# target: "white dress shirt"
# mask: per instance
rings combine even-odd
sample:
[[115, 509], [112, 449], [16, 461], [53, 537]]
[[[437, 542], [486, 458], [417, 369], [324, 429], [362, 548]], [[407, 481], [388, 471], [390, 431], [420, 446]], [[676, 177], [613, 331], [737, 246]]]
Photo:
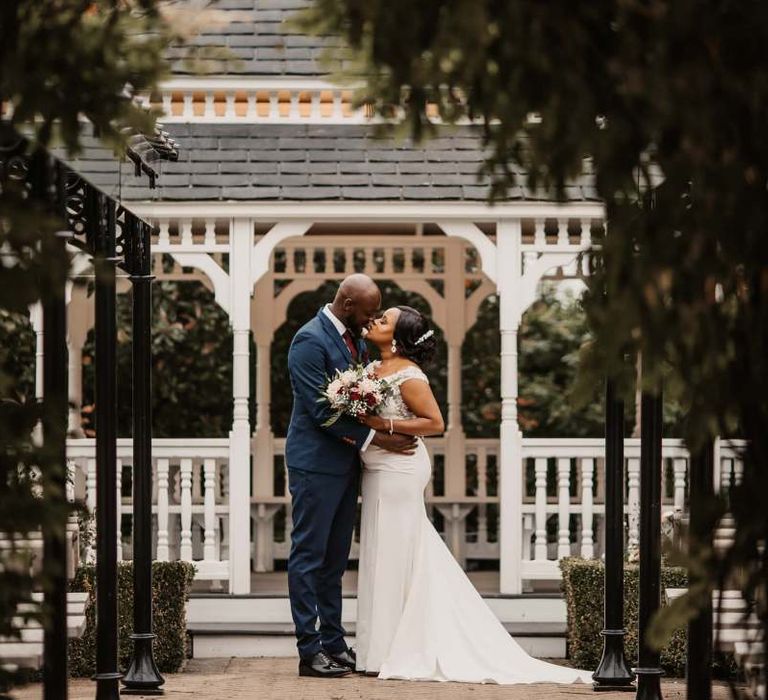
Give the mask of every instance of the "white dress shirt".
[[[342, 321], [335, 316], [331, 310], [331, 305], [327, 303], [323, 309], [324, 314], [328, 317], [340, 335], [343, 336], [348, 330]], [[375, 435], [376, 430], [371, 430], [366, 440], [359, 451], [363, 452], [367, 449]]]

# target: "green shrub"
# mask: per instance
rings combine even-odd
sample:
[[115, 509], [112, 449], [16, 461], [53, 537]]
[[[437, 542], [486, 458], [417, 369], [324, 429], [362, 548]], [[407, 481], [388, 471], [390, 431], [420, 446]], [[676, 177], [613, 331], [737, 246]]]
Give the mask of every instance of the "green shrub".
[[[603, 639], [600, 634], [603, 628], [604, 565], [602, 561], [568, 558], [560, 561], [562, 576], [562, 586], [567, 608], [567, 637], [570, 658], [576, 667], [587, 669], [596, 669], [602, 655]], [[639, 566], [627, 563], [624, 568], [624, 601], [625, 653], [631, 667], [636, 665], [638, 646], [638, 582]], [[661, 665], [666, 674], [672, 676], [684, 676], [686, 656], [686, 629], [677, 629], [661, 652]], [[662, 600], [664, 589], [687, 587], [686, 569], [675, 567], [663, 567], [661, 573]]]
[[[186, 654], [186, 619], [185, 608], [194, 575], [194, 566], [187, 562], [153, 562], [153, 603], [154, 631], [157, 636], [154, 642], [154, 657], [160, 672], [176, 672], [181, 666]], [[90, 677], [95, 671], [96, 636], [95, 569], [93, 565], [79, 567], [71, 587], [75, 591], [86, 591], [91, 594], [86, 609], [86, 629], [81, 638], [69, 640], [69, 657], [70, 675], [77, 677]], [[133, 647], [130, 638], [133, 626], [133, 574], [131, 562], [118, 564], [118, 577], [119, 669], [124, 672], [130, 662]]]

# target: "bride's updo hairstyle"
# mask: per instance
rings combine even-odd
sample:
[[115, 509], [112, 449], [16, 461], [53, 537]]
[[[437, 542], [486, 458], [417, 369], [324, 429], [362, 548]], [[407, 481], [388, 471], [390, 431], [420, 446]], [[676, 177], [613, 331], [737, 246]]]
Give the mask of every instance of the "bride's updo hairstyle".
[[434, 356], [436, 349], [437, 341], [426, 317], [414, 308], [407, 306], [396, 306], [401, 312], [396, 324], [393, 337], [396, 342], [398, 354], [422, 366], [430, 362]]

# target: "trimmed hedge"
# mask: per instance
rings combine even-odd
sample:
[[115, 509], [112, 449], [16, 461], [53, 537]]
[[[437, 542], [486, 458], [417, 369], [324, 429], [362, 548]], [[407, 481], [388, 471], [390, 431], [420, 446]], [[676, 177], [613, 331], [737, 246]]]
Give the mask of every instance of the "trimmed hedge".
[[[153, 603], [154, 631], [157, 636], [154, 642], [154, 658], [160, 672], [177, 672], [180, 668], [186, 656], [186, 613], [185, 609], [194, 576], [194, 566], [187, 562], [153, 562]], [[70, 675], [76, 677], [90, 677], [95, 671], [96, 636], [95, 569], [93, 565], [79, 567], [71, 586], [72, 591], [85, 591], [91, 593], [86, 609], [86, 629], [81, 638], [69, 640], [69, 661]], [[124, 672], [130, 663], [133, 645], [129, 637], [133, 626], [133, 574], [131, 562], [119, 563], [118, 577], [119, 669]]]
[[[562, 576], [562, 586], [567, 608], [567, 638], [570, 659], [577, 668], [596, 669], [602, 656], [603, 640], [600, 634], [603, 627], [604, 566], [602, 561], [567, 558], [560, 561]], [[627, 633], [625, 637], [625, 653], [631, 667], [635, 665], [638, 649], [638, 626], [639, 566], [632, 564], [624, 564], [624, 625]], [[675, 630], [667, 645], [661, 651], [661, 665], [668, 676], [684, 676], [686, 657], [686, 629]], [[662, 567], [661, 574], [662, 601], [664, 589], [687, 587], [687, 574], [685, 568], [673, 567]]]

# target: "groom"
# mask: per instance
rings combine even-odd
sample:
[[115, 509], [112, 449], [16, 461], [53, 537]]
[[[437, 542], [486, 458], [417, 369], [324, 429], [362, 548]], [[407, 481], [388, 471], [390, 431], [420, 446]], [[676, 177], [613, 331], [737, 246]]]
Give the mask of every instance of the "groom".
[[300, 676], [335, 677], [346, 675], [355, 668], [355, 654], [346, 644], [341, 619], [342, 604], [341, 580], [347, 564], [356, 516], [360, 463], [359, 454], [372, 444], [391, 451], [412, 454], [416, 440], [408, 436], [373, 431], [345, 415], [326, 428], [324, 424], [331, 414], [326, 404], [318, 402], [322, 388], [335, 371], [368, 359], [361, 331], [378, 315], [382, 295], [373, 280], [363, 274], [353, 274], [342, 282], [332, 303], [321, 308], [316, 316], [301, 328], [293, 339], [288, 356], [288, 365], [293, 393], [293, 409], [286, 442], [286, 457], [293, 518], [292, 543], [288, 564], [288, 579], [292, 613], [296, 629]]

